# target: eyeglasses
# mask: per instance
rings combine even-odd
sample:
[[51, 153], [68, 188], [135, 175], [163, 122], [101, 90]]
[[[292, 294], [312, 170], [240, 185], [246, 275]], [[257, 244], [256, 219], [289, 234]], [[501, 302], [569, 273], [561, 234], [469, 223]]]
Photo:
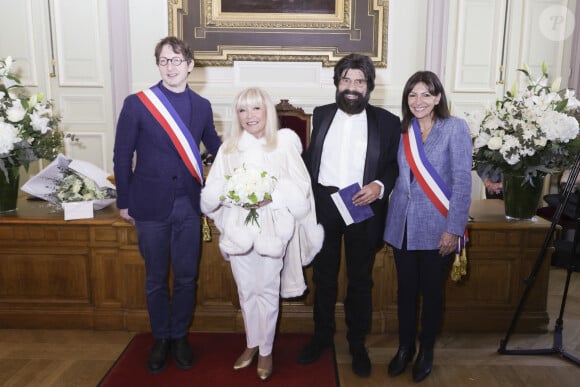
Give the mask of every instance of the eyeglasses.
[[349, 85], [353, 84], [356, 87], [360, 87], [364, 86], [367, 82], [366, 79], [351, 79], [346, 77], [342, 77], [340, 80], [340, 83], [344, 85]]
[[187, 60], [184, 59], [179, 57], [175, 57], [171, 58], [160, 57], [158, 63], [161, 66], [165, 66], [170, 62], [175, 66], [179, 66], [179, 65]]

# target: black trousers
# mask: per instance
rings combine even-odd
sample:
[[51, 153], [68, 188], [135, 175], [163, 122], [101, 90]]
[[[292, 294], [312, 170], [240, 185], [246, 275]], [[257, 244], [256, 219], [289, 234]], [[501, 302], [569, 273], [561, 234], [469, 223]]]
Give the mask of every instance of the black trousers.
[[440, 329], [443, 314], [445, 281], [448, 274], [452, 255], [441, 256], [437, 250], [406, 250], [406, 237], [402, 249], [393, 248], [397, 273], [398, 285], [398, 291], [397, 298], [398, 302], [399, 336], [399, 343], [403, 346], [415, 346], [417, 331], [419, 296], [422, 296], [421, 325], [421, 333], [419, 338], [422, 348], [432, 349]]
[[335, 304], [337, 300], [338, 276], [340, 263], [341, 243], [344, 236], [346, 270], [348, 281], [346, 296], [344, 300], [345, 316], [347, 327], [347, 338], [351, 348], [363, 345], [366, 335], [370, 329], [372, 309], [371, 293], [372, 285], [372, 270], [376, 248], [376, 239], [369, 228], [368, 221], [346, 226], [330, 196], [332, 190], [319, 185], [314, 187], [315, 193], [317, 216], [325, 231], [325, 239], [321, 250], [313, 261], [313, 280], [315, 285], [314, 306], [315, 339], [328, 344], [332, 343], [335, 330]]

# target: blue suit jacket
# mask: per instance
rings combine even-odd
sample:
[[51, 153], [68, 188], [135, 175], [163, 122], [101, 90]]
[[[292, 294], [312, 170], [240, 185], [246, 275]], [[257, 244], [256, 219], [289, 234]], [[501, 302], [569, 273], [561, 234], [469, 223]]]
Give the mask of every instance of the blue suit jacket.
[[[375, 180], [381, 181], [384, 186], [384, 195], [382, 199], [375, 201], [371, 206], [375, 215], [369, 220], [369, 232], [373, 233], [372, 238], [376, 238], [377, 245], [382, 244], [381, 237], [383, 233], [385, 211], [388, 203], [388, 198], [397, 176], [396, 152], [400, 130], [400, 119], [386, 110], [375, 106], [368, 105], [366, 109], [368, 132], [367, 150], [364, 169], [363, 186]], [[308, 169], [314, 186], [318, 183], [318, 178], [324, 141], [338, 108], [336, 103], [315, 108], [313, 112], [313, 130], [310, 144], [304, 155], [305, 163]]]
[[[201, 186], [188, 171], [167, 134], [135, 94], [126, 97], [117, 125], [114, 152], [114, 169], [117, 192], [117, 208], [128, 208], [131, 216], [136, 219], [144, 221], [165, 219], [170, 214], [178, 186], [178, 179], [181, 179], [181, 189], [190, 197], [194, 209], [201, 214], [199, 205]], [[216, 154], [221, 142], [215, 130], [210, 102], [188, 88], [186, 90], [190, 95], [192, 113], [190, 122], [186, 124], [198, 146], [201, 140], [210, 153]], [[133, 169], [134, 152], [136, 157]]]
[[392, 193], [389, 206], [384, 237], [385, 241], [396, 248], [401, 248], [404, 236], [405, 222], [407, 226], [407, 249], [412, 250], [432, 250], [437, 249], [443, 231], [462, 236], [468, 220], [471, 198], [471, 183], [472, 145], [470, 131], [464, 119], [453, 117], [445, 119], [437, 119], [424, 145], [426, 157], [451, 190], [450, 209], [446, 218], [442, 216], [425, 194], [415, 178], [411, 181], [411, 171], [405, 156], [401, 137], [398, 153], [399, 175]]

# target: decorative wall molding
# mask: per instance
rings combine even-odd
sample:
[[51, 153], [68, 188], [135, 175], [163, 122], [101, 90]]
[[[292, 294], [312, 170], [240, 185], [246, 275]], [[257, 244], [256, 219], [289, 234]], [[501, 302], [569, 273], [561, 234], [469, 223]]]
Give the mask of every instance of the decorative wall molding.
[[[457, 93], [496, 93], [496, 76], [501, 64], [498, 53], [501, 47], [503, 27], [503, 13], [504, 9], [501, 3], [491, 0], [459, 0], [456, 22], [454, 71], [451, 91]], [[485, 35], [486, 39], [478, 38]], [[476, 45], [472, 42], [480, 42]]]
[[109, 100], [102, 95], [63, 94], [59, 98], [60, 113], [63, 115], [63, 124], [67, 125], [72, 124], [88, 125], [95, 124], [103, 125], [107, 122], [106, 117], [107, 104], [109, 104]]
[[91, 163], [105, 170], [112, 170], [112, 149], [109, 149], [107, 145], [107, 134], [103, 132], [74, 132], [74, 134], [79, 140], [79, 142], [72, 143], [68, 140], [65, 144], [65, 152], [68, 158], [84, 160]]
[[335, 0], [335, 6], [322, 13], [309, 13], [289, 11], [267, 13], [257, 12], [221, 12], [222, 0], [168, 0], [168, 19], [169, 34], [180, 37], [188, 41], [194, 50], [196, 64], [203, 66], [230, 66], [236, 61], [308, 61], [321, 62], [324, 66], [331, 67], [344, 56], [352, 52], [357, 52], [370, 56], [377, 67], [386, 67], [388, 6], [388, 0]]
[[[97, 56], [101, 52], [103, 31], [101, 30], [99, 6], [96, 0], [86, 0], [82, 3], [75, 0], [60, 0], [54, 2], [54, 8], [55, 38], [58, 68], [58, 80], [60, 86], [77, 86], [104, 87], [105, 82], [103, 73], [102, 60]], [[79, 42], [82, 42], [83, 49], [79, 49]], [[87, 21], [93, 25], [87, 26]]]

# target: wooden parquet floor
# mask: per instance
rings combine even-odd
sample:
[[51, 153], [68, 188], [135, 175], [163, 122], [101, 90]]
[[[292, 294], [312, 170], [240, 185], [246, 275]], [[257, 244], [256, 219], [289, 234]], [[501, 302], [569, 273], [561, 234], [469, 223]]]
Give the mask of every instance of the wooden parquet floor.
[[[5, 329], [0, 331], [0, 386], [36, 387], [45, 386], [71, 386], [75, 387], [96, 386], [123, 350], [133, 335], [129, 332], [119, 331], [106, 332], [83, 330], [29, 330]], [[510, 356], [497, 354], [500, 340], [505, 337], [505, 331], [491, 334], [458, 334], [444, 333], [438, 340], [435, 352], [434, 371], [420, 386], [481, 386], [524, 387], [578, 386], [580, 382], [580, 367], [556, 355]], [[367, 345], [373, 365], [372, 375], [366, 379], [358, 378], [352, 373], [347, 343], [342, 332], [336, 335], [337, 362], [339, 369], [339, 378], [341, 387], [414, 386], [410, 370], [395, 378], [388, 377], [386, 373], [387, 364], [396, 351], [397, 340], [394, 334], [368, 336]], [[554, 322], [560, 309], [566, 270], [551, 268], [548, 307], [551, 319], [548, 334], [515, 334], [510, 337], [507, 349], [552, 348]], [[580, 357], [580, 273], [573, 273], [564, 316], [564, 350], [576, 357]]]

